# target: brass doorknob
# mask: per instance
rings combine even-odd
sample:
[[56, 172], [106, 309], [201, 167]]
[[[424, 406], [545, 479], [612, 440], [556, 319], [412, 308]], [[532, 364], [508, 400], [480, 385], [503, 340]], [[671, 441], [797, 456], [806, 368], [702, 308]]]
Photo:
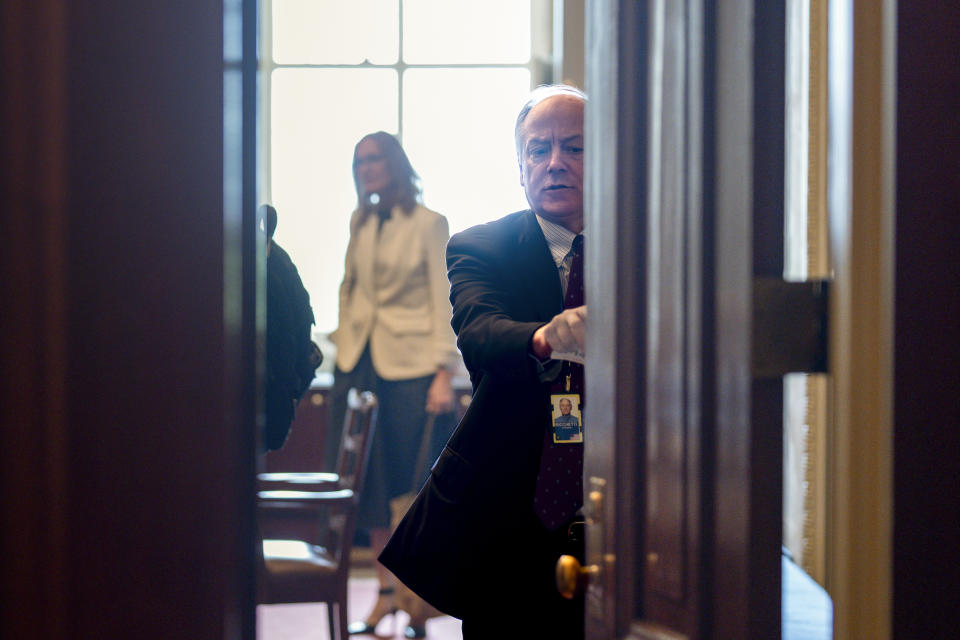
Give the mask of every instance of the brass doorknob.
[[572, 599], [578, 594], [583, 592], [591, 577], [599, 574], [599, 568], [595, 565], [582, 566], [575, 556], [562, 555], [556, 563], [556, 582], [558, 591], [565, 599]]

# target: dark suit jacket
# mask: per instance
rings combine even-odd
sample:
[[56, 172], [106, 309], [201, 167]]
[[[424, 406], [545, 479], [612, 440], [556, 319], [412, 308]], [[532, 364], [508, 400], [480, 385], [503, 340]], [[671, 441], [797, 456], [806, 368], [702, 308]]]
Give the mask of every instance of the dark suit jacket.
[[[563, 309], [560, 279], [543, 233], [532, 211], [522, 211], [454, 235], [447, 246], [447, 261], [453, 307], [453, 325], [475, 392], [469, 409], [432, 468], [431, 475], [381, 555], [379, 560], [409, 587], [440, 610], [460, 618], [477, 606], [489, 607], [491, 589], [501, 593], [504, 580], [521, 592], [525, 584], [538, 584], [551, 567], [532, 569], [530, 559], [541, 547], [546, 531], [535, 517], [532, 505], [545, 429], [550, 428], [549, 382], [560, 370], [555, 362], [545, 372], [527, 352], [532, 333]], [[536, 571], [537, 576], [524, 575], [523, 571]]]
[[322, 358], [319, 351], [311, 341], [311, 327], [315, 321], [308, 294], [290, 257], [278, 244], [273, 243], [266, 264], [266, 294], [267, 302], [265, 388], [265, 433], [262, 447], [266, 450], [280, 449], [286, 440], [295, 411], [295, 407], [309, 387]]

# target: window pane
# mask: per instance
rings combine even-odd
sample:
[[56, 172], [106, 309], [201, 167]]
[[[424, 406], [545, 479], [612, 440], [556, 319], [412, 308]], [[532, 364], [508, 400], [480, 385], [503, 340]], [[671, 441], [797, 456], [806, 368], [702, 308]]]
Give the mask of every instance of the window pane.
[[530, 0], [403, 0], [403, 24], [404, 61], [410, 64], [457, 63], [527, 63], [531, 52]]
[[366, 59], [375, 64], [392, 64], [398, 61], [398, 4], [399, 0], [273, 0], [273, 59], [280, 64], [360, 64]]
[[271, 128], [271, 180], [272, 200], [278, 211], [278, 227], [274, 238], [291, 255], [310, 294], [318, 331], [331, 332], [337, 324], [337, 294], [349, 232], [349, 217], [356, 203], [351, 167], [353, 148], [362, 135], [378, 130], [396, 133], [398, 124], [398, 85], [396, 72], [392, 70], [368, 69], [355, 70], [279, 69], [272, 73]]
[[514, 146], [513, 129], [517, 113], [529, 94], [530, 74], [527, 69], [413, 69], [404, 74], [404, 144], [413, 165], [422, 178], [425, 205], [447, 216], [452, 232], [528, 207], [522, 188]]

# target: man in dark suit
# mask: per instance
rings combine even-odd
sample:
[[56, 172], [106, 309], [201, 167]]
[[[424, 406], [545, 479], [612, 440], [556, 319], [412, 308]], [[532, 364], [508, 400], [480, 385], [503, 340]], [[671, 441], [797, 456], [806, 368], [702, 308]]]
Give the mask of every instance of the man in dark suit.
[[259, 214], [266, 224], [267, 235], [266, 252], [266, 292], [267, 306], [265, 376], [265, 428], [262, 448], [264, 452], [281, 448], [285, 442], [299, 402], [308, 389], [323, 358], [319, 349], [310, 337], [314, 319], [308, 293], [304, 287], [296, 267], [286, 251], [272, 239], [278, 223], [277, 210], [271, 205], [261, 205]]
[[583, 161], [583, 116], [586, 96], [572, 87], [555, 86], [536, 89], [518, 117], [515, 131], [521, 178], [531, 208], [454, 235], [447, 248], [454, 330], [475, 390], [471, 406], [435, 464], [427, 482], [379, 559], [409, 587], [441, 610], [463, 619], [464, 638], [514, 637], [583, 638], [583, 600], [561, 598], [554, 584], [554, 565], [561, 554], [582, 555], [582, 442], [554, 444], [551, 395], [582, 395], [582, 366], [550, 357], [562, 353], [584, 353], [586, 308], [582, 301]]

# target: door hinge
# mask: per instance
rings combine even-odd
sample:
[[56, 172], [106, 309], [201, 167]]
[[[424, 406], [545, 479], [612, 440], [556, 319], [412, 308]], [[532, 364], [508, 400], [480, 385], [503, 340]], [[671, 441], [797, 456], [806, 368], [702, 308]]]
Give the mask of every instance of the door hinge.
[[788, 373], [822, 373], [828, 371], [828, 346], [829, 280], [817, 280], [790, 282], [777, 278], [762, 277], [753, 279], [753, 332], [752, 368], [754, 378], [767, 378], [780, 377]]

